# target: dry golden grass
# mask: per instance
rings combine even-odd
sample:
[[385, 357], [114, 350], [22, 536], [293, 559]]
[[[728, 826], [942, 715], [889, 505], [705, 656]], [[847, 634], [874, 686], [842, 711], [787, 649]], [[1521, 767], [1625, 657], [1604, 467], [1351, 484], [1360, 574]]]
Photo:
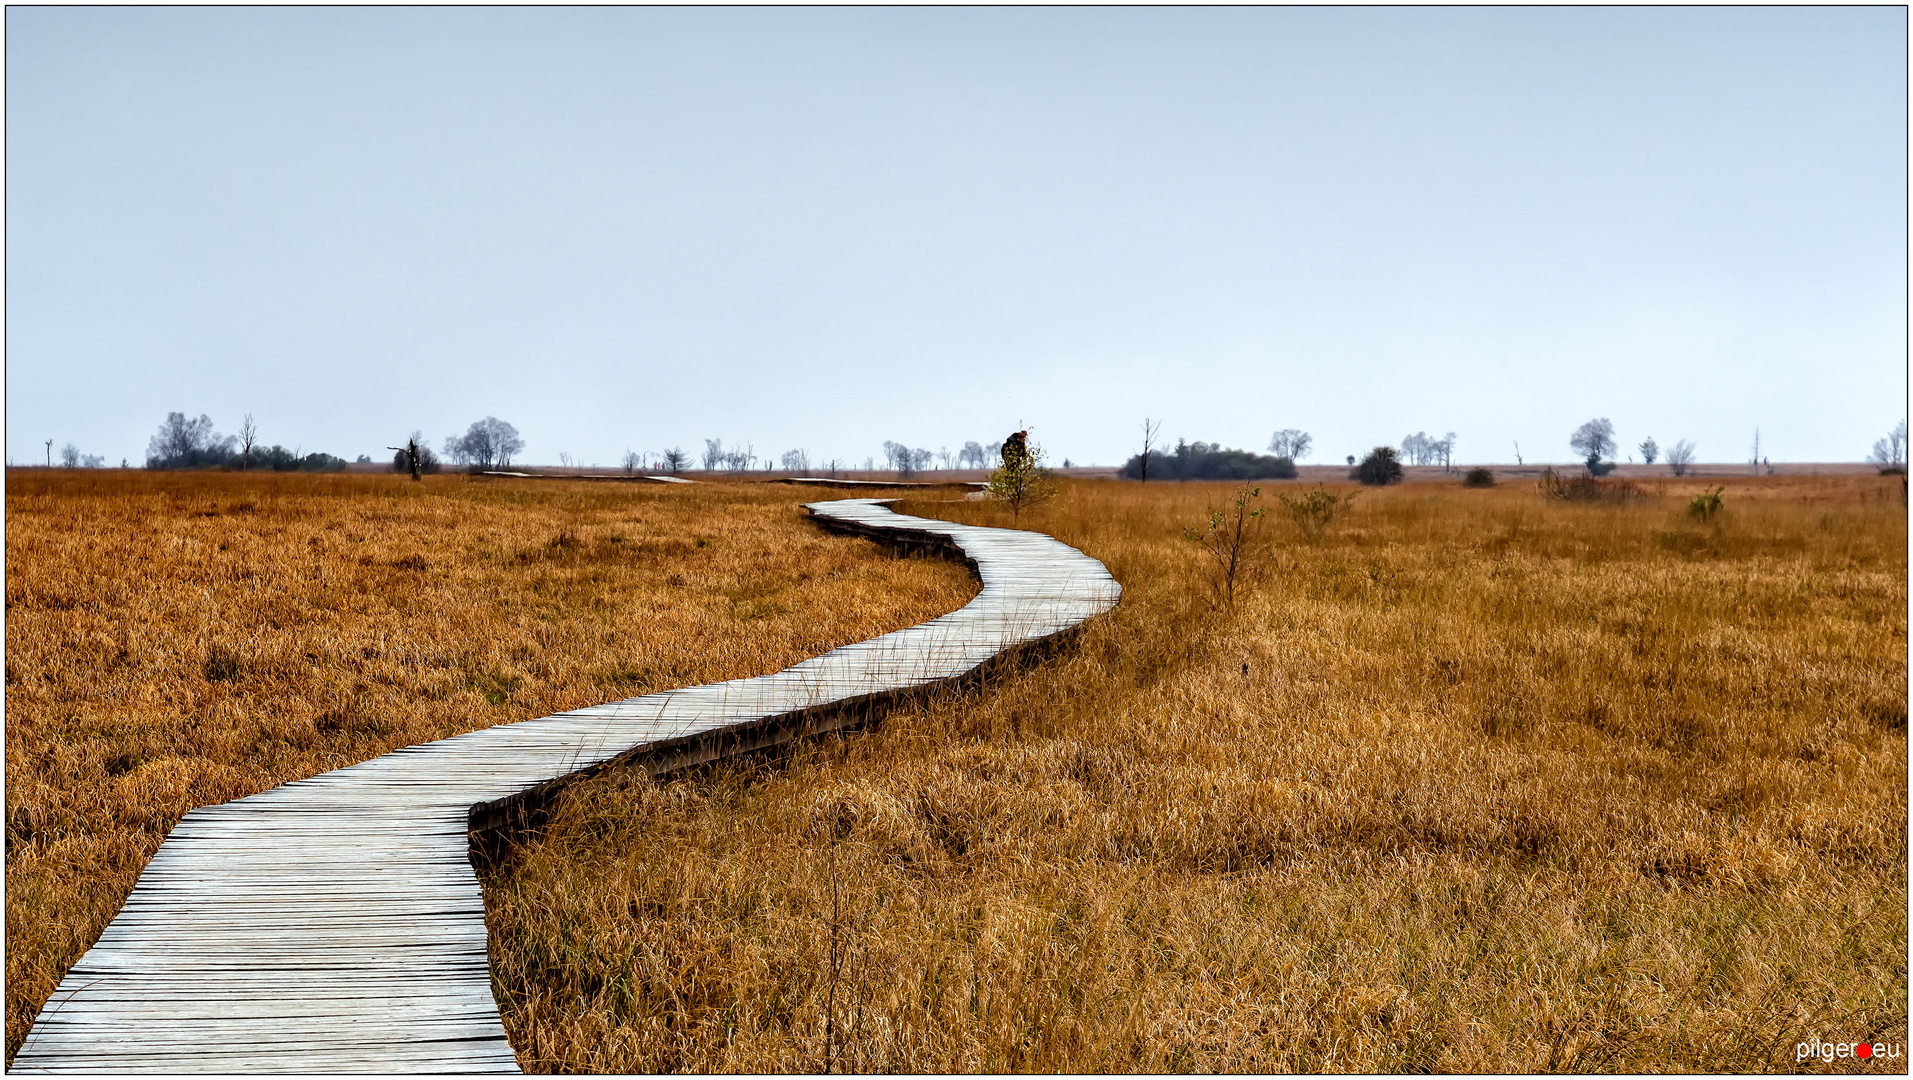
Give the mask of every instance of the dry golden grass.
[[961, 605], [976, 589], [967, 572], [949, 564], [891, 559], [870, 543], [829, 535], [803, 522], [795, 504], [819, 495], [782, 487], [703, 485], [693, 488], [434, 477], [421, 485], [393, 476], [265, 476], [15, 471], [7, 485], [6, 755], [7, 1060], [55, 984], [113, 917], [158, 843], [187, 809], [249, 794], [417, 742], [649, 691], [774, 671], [827, 649], [923, 620]]
[[[1229, 615], [1209, 609], [1195, 550], [1179, 534], [1229, 493], [1223, 486], [1078, 483], [1024, 520], [1104, 560], [1125, 586], [1124, 604], [1060, 657], [896, 711], [875, 730], [669, 779], [607, 778], [578, 789], [487, 883], [497, 995], [526, 1069], [627, 1071], [1472, 1070], [1770, 1071], [1792, 1069], [1797, 1041], [1906, 1038], [1906, 519], [1898, 480], [1845, 476], [1726, 481], [1726, 512], [1706, 526], [1681, 512], [1700, 481], [1648, 483], [1648, 499], [1593, 507], [1546, 500], [1529, 484], [1476, 492], [1429, 484], [1362, 494], [1348, 515], [1313, 542], [1282, 521], [1268, 571]], [[920, 501], [903, 509], [986, 524], [1008, 521], [985, 504]]]

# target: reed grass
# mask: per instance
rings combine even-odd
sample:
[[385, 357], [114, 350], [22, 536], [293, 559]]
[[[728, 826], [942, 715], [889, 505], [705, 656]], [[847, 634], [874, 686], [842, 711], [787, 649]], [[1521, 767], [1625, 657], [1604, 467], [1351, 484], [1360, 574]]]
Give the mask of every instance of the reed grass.
[[[1057, 657], [893, 710], [875, 729], [665, 778], [608, 777], [577, 788], [486, 882], [497, 995], [523, 1067], [540, 1071], [1791, 1071], [1799, 1041], [1906, 1040], [1906, 515], [1898, 479], [1845, 476], [1728, 480], [1723, 513], [1702, 524], [1684, 512], [1699, 482], [1644, 483], [1641, 498], [1589, 505], [1548, 498], [1528, 483], [1481, 490], [1426, 483], [1367, 493], [1317, 537], [1272, 521], [1265, 571], [1222, 611], [1183, 532], [1233, 492], [1222, 485], [1066, 483], [1058, 500], [1019, 519], [1103, 559], [1126, 588], [1123, 604]], [[996, 506], [920, 499], [904, 511], [1009, 526]]]

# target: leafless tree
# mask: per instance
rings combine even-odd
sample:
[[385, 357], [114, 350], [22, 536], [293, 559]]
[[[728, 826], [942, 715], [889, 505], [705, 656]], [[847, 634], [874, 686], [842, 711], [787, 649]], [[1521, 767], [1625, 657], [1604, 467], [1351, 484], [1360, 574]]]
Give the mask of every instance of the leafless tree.
[[1870, 463], [1883, 468], [1904, 468], [1907, 462], [1908, 436], [1908, 426], [1906, 421], [1902, 419], [1884, 438], [1875, 441], [1871, 452], [1866, 460]]
[[573, 460], [571, 456], [568, 452], [562, 451], [559, 454], [560, 463], [562, 467], [569, 468], [573, 466]]
[[622, 457], [621, 464], [623, 471], [629, 475], [639, 472], [644, 466], [644, 456], [627, 448]]
[[51, 467], [53, 439], [44, 440], [46, 448], [46, 461], [47, 467]]
[[1142, 425], [1143, 433], [1142, 446], [1140, 456], [1140, 469], [1139, 482], [1146, 483], [1150, 455], [1156, 438], [1159, 433], [1162, 421], [1146, 417]]
[[1404, 437], [1401, 446], [1401, 456], [1409, 465], [1428, 465], [1441, 460], [1441, 442], [1420, 431]]
[[1312, 448], [1312, 438], [1307, 432], [1296, 429], [1283, 429], [1275, 432], [1270, 441], [1268, 449], [1276, 458], [1285, 458], [1293, 462], [1298, 462], [1308, 455]]
[[480, 469], [508, 468], [514, 456], [524, 449], [524, 442], [514, 426], [493, 416], [489, 416], [474, 422], [463, 436], [453, 435], [444, 440], [446, 453], [456, 462]]
[[1650, 436], [1638, 445], [1638, 449], [1641, 454], [1645, 464], [1650, 465], [1655, 463], [1660, 454], [1660, 448], [1655, 440]]
[[728, 459], [721, 439], [706, 438], [702, 460], [702, 464], [705, 471], [714, 471]]
[[936, 456], [942, 470], [947, 471], [954, 467], [956, 456], [947, 446], [938, 449]]
[[1760, 446], [1761, 442], [1760, 430], [1757, 425], [1754, 433], [1750, 461], [1755, 475], [1759, 475], [1762, 458]]
[[828, 477], [837, 478], [842, 468], [842, 463], [840, 459], [834, 457], [821, 464], [820, 471], [824, 472]]
[[664, 468], [670, 473], [674, 475], [681, 473], [690, 464], [691, 458], [687, 453], [680, 448], [674, 447], [663, 452], [661, 462]]
[[1688, 440], [1682, 439], [1666, 449], [1665, 459], [1675, 477], [1683, 477], [1695, 459], [1697, 446]]
[[780, 460], [783, 468], [787, 471], [798, 473], [807, 473], [811, 467], [808, 452], [800, 447], [783, 453]]
[[882, 446], [887, 467], [898, 474], [902, 478], [908, 478], [914, 471], [912, 467], [913, 457], [912, 451], [907, 445], [886, 439]]
[[[236, 441], [236, 437], [219, 435], [214, 431], [210, 418], [203, 414], [195, 420], [188, 420], [183, 413], [173, 412], [150, 441], [147, 453], [147, 467], [154, 469], [177, 468], [224, 464], [230, 460]], [[51, 439], [48, 446], [50, 463]]]
[[61, 458], [63, 467], [70, 468], [79, 468], [80, 452], [75, 444], [67, 443], [61, 449]]
[[252, 452], [257, 443], [257, 428], [252, 414], [248, 413], [244, 417], [238, 433], [238, 443], [241, 455], [241, 470], [249, 469]]
[[1522, 456], [1519, 450], [1518, 439], [1513, 444], [1518, 466], [1524, 464]]

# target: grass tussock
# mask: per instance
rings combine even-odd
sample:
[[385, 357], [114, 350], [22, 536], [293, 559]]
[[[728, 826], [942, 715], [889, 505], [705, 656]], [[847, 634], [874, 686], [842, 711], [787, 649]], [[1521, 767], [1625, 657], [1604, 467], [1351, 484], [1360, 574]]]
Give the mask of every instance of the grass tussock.
[[115, 914], [153, 851], [187, 809], [243, 796], [424, 740], [661, 689], [770, 672], [833, 647], [921, 621], [961, 605], [976, 589], [967, 572], [946, 563], [890, 559], [880, 548], [803, 524], [792, 489], [716, 485], [681, 488], [435, 477], [420, 485], [401, 477], [86, 472], [13, 474], [7, 486], [6, 669], [6, 920], [8, 1061], [52, 988]]
[[[1210, 603], [1199, 554], [1181, 533], [1233, 493], [1224, 486], [1079, 483], [1023, 521], [1101, 557], [1125, 585], [1124, 604], [1058, 657], [894, 711], [876, 730], [653, 781], [610, 777], [576, 791], [487, 883], [497, 993], [523, 1066], [548, 1071], [1421, 1071], [1766, 1071], [1791, 1069], [1800, 1040], [1906, 1040], [1906, 531], [1900, 487], [1868, 476], [1729, 482], [1722, 513], [1699, 523], [1683, 510], [1698, 485], [1652, 483], [1625, 501], [1556, 501], [1525, 485], [1486, 490], [1410, 486], [1369, 493], [1320, 531], [1279, 520], [1265, 571], [1225, 614]], [[922, 501], [903, 509], [989, 525], [1011, 522], [985, 503]]]

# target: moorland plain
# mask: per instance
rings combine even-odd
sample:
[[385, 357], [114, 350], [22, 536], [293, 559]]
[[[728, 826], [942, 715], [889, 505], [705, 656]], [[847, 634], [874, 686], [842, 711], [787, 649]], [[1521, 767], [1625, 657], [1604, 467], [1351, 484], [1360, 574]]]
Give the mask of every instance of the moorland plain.
[[951, 611], [976, 591], [969, 574], [949, 563], [891, 559], [881, 548], [806, 525], [796, 504], [808, 494], [784, 487], [612, 485], [433, 477], [418, 485], [400, 477], [15, 470], [7, 486], [6, 753], [7, 1057], [10, 1062], [46, 996], [115, 914], [151, 854], [183, 813], [434, 738], [656, 690], [776, 671], [811, 655]]
[[[1704, 524], [1682, 513], [1700, 483], [1651, 482], [1646, 499], [1592, 506], [1544, 499], [1530, 483], [1479, 491], [1426, 483], [1366, 493], [1318, 538], [1274, 517], [1267, 567], [1230, 612], [1215, 609], [1184, 530], [1231, 487], [1078, 481], [1020, 520], [1102, 558], [1125, 586], [1124, 604], [1057, 655], [894, 710], [871, 730], [668, 778], [610, 777], [582, 785], [486, 879], [496, 991], [522, 1065], [531, 1070], [1747, 1070], [1791, 1069], [1793, 1044], [1809, 1039], [1906, 1038], [1906, 514], [1897, 477], [1729, 478], [1724, 513]], [[961, 571], [821, 534], [794, 507], [822, 494], [748, 483], [660, 489], [579, 481], [39, 474], [13, 476], [8, 493], [8, 1055], [56, 979], [111, 916], [166, 829], [184, 811], [425, 739], [610, 698], [762, 671], [959, 606], [975, 587]], [[899, 509], [982, 524], [1013, 524], [998, 507], [929, 492]]]
[[[1477, 491], [1423, 484], [1362, 493], [1342, 520], [1313, 540], [1277, 516], [1268, 568], [1231, 614], [1213, 609], [1184, 529], [1232, 491], [1224, 485], [1077, 483], [1022, 520], [1103, 559], [1125, 586], [1124, 603], [1060, 656], [892, 713], [877, 729], [668, 780], [602, 780], [574, 791], [548, 829], [487, 879], [497, 992], [521, 1062], [530, 1070], [1273, 1071], [1792, 1070], [1801, 1040], [1906, 1039], [1906, 533], [1900, 479], [1852, 476], [1727, 480], [1725, 511], [1705, 524], [1683, 512], [1700, 483], [1654, 482], [1633, 502], [1587, 505], [1548, 500], [1531, 483]], [[998, 507], [928, 495], [900, 509], [981, 524], [1013, 524]]]

